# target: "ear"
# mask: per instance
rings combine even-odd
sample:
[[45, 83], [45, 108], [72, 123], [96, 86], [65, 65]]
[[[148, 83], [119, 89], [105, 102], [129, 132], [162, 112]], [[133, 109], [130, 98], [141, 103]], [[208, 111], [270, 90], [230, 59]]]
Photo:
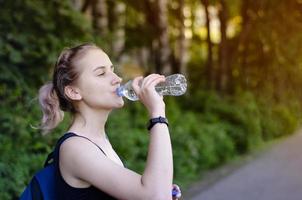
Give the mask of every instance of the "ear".
[[78, 88], [74, 87], [75, 86], [67, 85], [69, 86], [65, 86], [64, 91], [68, 98], [72, 100], [81, 100], [82, 98], [82, 96], [81, 96], [79, 91]]

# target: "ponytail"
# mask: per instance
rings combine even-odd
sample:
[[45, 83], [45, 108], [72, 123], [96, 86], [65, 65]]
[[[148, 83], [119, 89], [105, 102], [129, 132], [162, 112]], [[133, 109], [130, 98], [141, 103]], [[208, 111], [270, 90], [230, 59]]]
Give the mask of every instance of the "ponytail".
[[55, 90], [54, 91], [53, 84], [51, 83], [47, 83], [40, 88], [39, 93], [39, 101], [43, 114], [42, 120], [40, 128], [42, 129], [42, 134], [46, 134], [53, 129], [63, 120], [64, 114], [64, 113], [60, 108], [58, 97]]
[[41, 124], [39, 128], [42, 129], [42, 133], [45, 134], [55, 128], [63, 119], [64, 115], [64, 111], [69, 112], [73, 114], [76, 113], [76, 110], [70, 99], [64, 94], [64, 90], [66, 86], [72, 84], [79, 76], [79, 71], [76, 66], [76, 59], [78, 59], [82, 56], [86, 54], [88, 50], [95, 49], [101, 49], [93, 44], [87, 43], [76, 46], [72, 48], [65, 49], [60, 55], [55, 65], [54, 69], [53, 78], [52, 82], [50, 82], [42, 86], [39, 91], [39, 101], [43, 114]]

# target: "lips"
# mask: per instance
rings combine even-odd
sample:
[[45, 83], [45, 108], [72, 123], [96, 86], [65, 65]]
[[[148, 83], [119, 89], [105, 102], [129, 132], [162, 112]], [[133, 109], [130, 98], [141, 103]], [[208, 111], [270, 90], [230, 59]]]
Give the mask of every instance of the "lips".
[[117, 89], [112, 92], [113, 93], [117, 96], [120, 97], [118, 94], [117, 90], [119, 89]]
[[115, 87], [113, 91], [114, 92], [116, 92], [119, 87], [120, 89], [120, 86], [116, 87]]

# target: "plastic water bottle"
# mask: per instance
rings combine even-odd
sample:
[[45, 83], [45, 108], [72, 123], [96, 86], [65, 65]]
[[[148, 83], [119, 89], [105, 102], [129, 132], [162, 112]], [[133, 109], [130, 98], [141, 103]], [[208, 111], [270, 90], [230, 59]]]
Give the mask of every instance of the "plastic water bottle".
[[[181, 74], [172, 74], [174, 75], [167, 76], [165, 82], [160, 83], [155, 86], [155, 90], [161, 95], [179, 96], [184, 94], [186, 92], [187, 86], [187, 82], [185, 77]], [[136, 101], [139, 100], [139, 99], [132, 87], [132, 79], [125, 84], [119, 87], [116, 91], [118, 96], [122, 96], [132, 101]]]

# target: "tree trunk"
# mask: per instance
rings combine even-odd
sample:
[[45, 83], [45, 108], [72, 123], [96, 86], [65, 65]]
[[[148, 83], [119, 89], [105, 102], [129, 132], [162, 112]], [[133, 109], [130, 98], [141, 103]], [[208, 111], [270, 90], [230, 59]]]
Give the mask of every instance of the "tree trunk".
[[239, 55], [239, 64], [241, 72], [241, 81], [243, 85], [243, 88], [248, 89], [249, 79], [247, 64], [248, 47], [247, 40], [249, 38], [247, 38], [250, 28], [249, 21], [250, 23], [250, 18], [248, 14], [248, 10], [250, 6], [250, 0], [244, 0], [246, 1], [242, 1], [241, 13], [242, 19], [242, 30], [239, 37], [238, 47]]
[[209, 89], [213, 89], [214, 78], [213, 60], [213, 45], [211, 39], [211, 33], [210, 22], [209, 9], [208, 11], [209, 4], [209, 0], [201, 0], [202, 5], [203, 4], [206, 16], [206, 20], [207, 36], [207, 40], [206, 38], [207, 44], [208, 53], [207, 55], [207, 59], [205, 71], [207, 82], [207, 88]]
[[71, 2], [72, 6], [75, 10], [80, 11], [82, 7], [83, 0], [71, 0]]
[[118, 62], [124, 48], [125, 44], [125, 28], [126, 18], [125, 14], [126, 6], [123, 2], [116, 1], [112, 1], [112, 12], [113, 16], [112, 23], [112, 31], [113, 35], [112, 44], [112, 55], [114, 59]]
[[158, 47], [157, 49], [157, 53], [156, 53], [158, 57], [156, 58], [158, 66], [154, 67], [159, 71], [156, 72], [163, 74], [169, 74], [171, 71], [171, 67], [169, 62], [170, 50], [169, 44], [168, 27], [168, 22], [167, 11], [168, 13], [167, 6], [167, 0], [157, 0], [158, 14], [158, 31], [159, 35], [158, 36], [158, 45], [156, 44], [154, 45]]
[[229, 71], [230, 71], [228, 63], [228, 52], [227, 35], [226, 33], [227, 27], [228, 13], [225, 0], [220, 0], [219, 15], [220, 23], [220, 27], [221, 39], [219, 51], [219, 62], [217, 74], [217, 80], [216, 84], [217, 90], [223, 93], [228, 89]]
[[184, 11], [185, 1], [183, 0], [179, 0], [178, 17], [178, 22], [179, 26], [178, 27], [179, 31], [179, 35], [177, 39], [174, 52], [175, 52], [175, 59], [174, 63], [172, 67], [173, 71], [173, 73], [179, 73], [186, 74], [186, 58], [187, 42], [185, 36], [185, 26], [184, 22], [185, 20]]
[[96, 33], [101, 36], [105, 36], [108, 32], [108, 24], [107, 7], [106, 0], [93, 0], [92, 14], [93, 16], [93, 26]]
[[92, 5], [94, 0], [84, 0], [84, 1], [81, 8], [81, 12], [84, 13], [88, 10], [88, 8]]

